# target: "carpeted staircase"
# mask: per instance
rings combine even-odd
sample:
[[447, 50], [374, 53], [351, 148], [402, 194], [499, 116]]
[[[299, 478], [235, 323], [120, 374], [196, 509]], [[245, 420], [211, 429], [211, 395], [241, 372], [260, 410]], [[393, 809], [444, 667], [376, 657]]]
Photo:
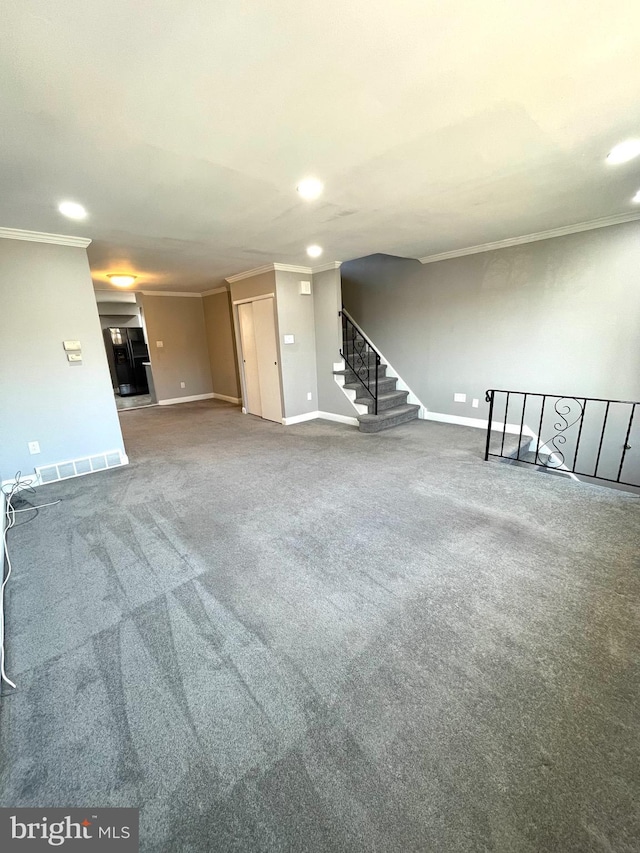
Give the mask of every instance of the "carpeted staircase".
[[[408, 391], [397, 390], [397, 378], [386, 376], [387, 365], [381, 362], [378, 367], [378, 399], [377, 414], [375, 414], [375, 403], [371, 394], [367, 390], [367, 385], [375, 393], [376, 352], [371, 349], [369, 342], [356, 332], [351, 329], [349, 343], [345, 339], [343, 351], [346, 354], [357, 352], [357, 370], [351, 369], [345, 358], [345, 369], [333, 372], [345, 379], [344, 388], [356, 392], [355, 403], [368, 407], [368, 413], [358, 416], [360, 432], [372, 433], [387, 429], [418, 418], [419, 405], [407, 403]], [[356, 367], [355, 358], [352, 357], [352, 364]]]

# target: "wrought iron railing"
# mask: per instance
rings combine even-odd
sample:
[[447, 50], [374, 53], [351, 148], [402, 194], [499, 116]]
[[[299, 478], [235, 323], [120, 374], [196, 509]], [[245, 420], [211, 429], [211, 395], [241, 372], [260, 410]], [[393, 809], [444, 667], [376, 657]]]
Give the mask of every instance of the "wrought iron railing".
[[640, 416], [637, 412], [640, 401], [626, 401], [491, 389], [486, 392], [486, 400], [490, 405], [484, 458], [498, 457], [547, 469], [622, 485], [640, 487]]
[[381, 357], [370, 342], [355, 325], [343, 308], [339, 313], [342, 321], [342, 340], [343, 344], [340, 353], [346, 365], [373, 401], [373, 414], [378, 414], [378, 391]]

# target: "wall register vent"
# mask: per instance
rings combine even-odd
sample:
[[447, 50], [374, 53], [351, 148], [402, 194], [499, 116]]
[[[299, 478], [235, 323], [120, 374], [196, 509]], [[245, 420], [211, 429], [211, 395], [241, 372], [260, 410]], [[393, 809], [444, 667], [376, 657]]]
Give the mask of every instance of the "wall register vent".
[[35, 468], [40, 483], [45, 484], [88, 474], [98, 471], [121, 466], [128, 464], [128, 458], [118, 450], [115, 450], [96, 455]]

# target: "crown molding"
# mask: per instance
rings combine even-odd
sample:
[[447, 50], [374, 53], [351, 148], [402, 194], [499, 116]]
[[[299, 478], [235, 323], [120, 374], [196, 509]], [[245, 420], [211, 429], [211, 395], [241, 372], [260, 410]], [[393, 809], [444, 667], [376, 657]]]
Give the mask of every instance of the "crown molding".
[[230, 276], [225, 279], [228, 283], [233, 283], [251, 277], [269, 272], [277, 271], [298, 273], [306, 275], [310, 275], [332, 269], [338, 269], [341, 265], [342, 261], [333, 261], [314, 267], [276, 263], [271, 263], [240, 273]]
[[313, 269], [311, 267], [302, 265], [294, 265], [275, 263], [273, 265], [274, 270], [278, 271], [287, 272], [298, 273], [307, 275], [311, 275], [313, 273]]
[[61, 245], [85, 248], [92, 242], [90, 238], [31, 231], [20, 229], [8, 228], [0, 227], [0, 238]]
[[142, 291], [133, 291], [141, 293], [145, 296], [160, 297], [182, 297], [201, 298], [203, 294], [192, 292], [180, 292], [158, 291], [140, 290]]
[[418, 258], [421, 264], [426, 264], [451, 259], [468, 255], [490, 251], [553, 238], [624, 223], [639, 220], [640, 212], [621, 214], [534, 233], [459, 249]]
[[261, 274], [274, 271], [275, 267], [274, 263], [270, 263], [257, 268], [252, 269], [230, 276], [225, 279], [228, 283], [233, 283], [248, 278]]
[[226, 286], [222, 286], [211, 290], [206, 291], [200, 294], [202, 297], [214, 295], [224, 293], [230, 292]]
[[312, 274], [314, 274], [330, 270], [339, 269], [342, 263], [341, 261], [335, 261], [329, 262], [312, 268]]

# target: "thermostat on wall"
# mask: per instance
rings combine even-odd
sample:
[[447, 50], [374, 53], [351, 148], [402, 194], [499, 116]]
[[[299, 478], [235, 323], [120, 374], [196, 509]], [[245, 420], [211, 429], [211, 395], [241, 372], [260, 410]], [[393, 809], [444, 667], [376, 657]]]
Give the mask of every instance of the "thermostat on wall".
[[81, 345], [80, 341], [76, 340], [70, 340], [66, 341], [63, 341], [64, 350], [68, 352], [71, 351], [77, 351], [81, 350]]

